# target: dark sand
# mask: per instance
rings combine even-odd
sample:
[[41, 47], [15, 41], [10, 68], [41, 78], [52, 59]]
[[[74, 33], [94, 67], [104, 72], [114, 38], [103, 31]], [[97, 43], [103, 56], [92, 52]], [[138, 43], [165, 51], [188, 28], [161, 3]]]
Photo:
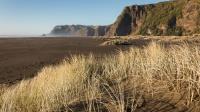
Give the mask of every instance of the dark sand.
[[1, 38], [0, 41], [0, 84], [12, 84], [24, 79], [30, 78], [34, 76], [45, 66], [52, 65], [56, 64], [60, 62], [66, 57], [70, 57], [71, 55], [78, 54], [82, 54], [86, 55], [92, 52], [95, 56], [100, 57], [103, 55], [108, 54], [112, 54], [116, 52], [116, 51], [120, 49], [119, 46], [98, 46], [105, 41], [101, 39], [83, 38]]

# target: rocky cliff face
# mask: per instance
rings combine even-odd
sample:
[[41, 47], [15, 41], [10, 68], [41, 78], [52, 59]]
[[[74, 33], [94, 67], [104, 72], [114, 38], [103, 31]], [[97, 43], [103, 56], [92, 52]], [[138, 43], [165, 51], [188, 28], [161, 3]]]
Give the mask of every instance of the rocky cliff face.
[[118, 17], [116, 21], [112, 24], [108, 26], [92, 26], [74, 25], [56, 26], [52, 32], [52, 34], [58, 35], [63, 34], [61, 35], [78, 36], [115, 36], [138, 35], [188, 35], [199, 34], [200, 32], [200, 0], [170, 0], [172, 1], [163, 2], [155, 4], [143, 5], [137, 5], [129, 6], [125, 7], [121, 14]]
[[112, 24], [110, 29], [107, 33], [108, 36], [118, 36], [125, 35], [136, 34], [144, 21], [145, 16], [147, 15], [147, 11], [149, 7], [153, 7], [153, 5], [133, 5], [135, 6], [131, 6], [125, 7], [120, 16], [119, 16], [114, 24]]
[[110, 29], [107, 33], [108, 36], [115, 36], [136, 35], [189, 35], [197, 33], [200, 33], [200, 0], [173, 0], [175, 1], [171, 1], [154, 4], [146, 5], [137, 5], [129, 6], [124, 9], [121, 14], [117, 19], [115, 23], [113, 24], [112, 25]]
[[76, 25], [62, 25], [58, 26], [54, 27], [54, 28], [51, 32], [50, 34], [53, 35], [68, 36], [104, 36], [106, 33], [108, 29], [107, 28], [109, 27], [105, 26], [92, 26]]
[[179, 26], [183, 28], [184, 30], [183, 34], [185, 35], [197, 33], [200, 33], [200, 0], [187, 0], [186, 4], [183, 6], [182, 10], [181, 14], [182, 12], [182, 16], [181, 18], [177, 20], [177, 26]]

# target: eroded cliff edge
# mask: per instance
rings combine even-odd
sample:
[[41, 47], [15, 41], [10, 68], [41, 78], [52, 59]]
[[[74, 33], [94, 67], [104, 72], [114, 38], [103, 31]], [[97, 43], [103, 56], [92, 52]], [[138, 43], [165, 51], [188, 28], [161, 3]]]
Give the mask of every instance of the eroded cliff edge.
[[83, 36], [115, 36], [138, 35], [159, 35], [157, 36], [166, 35], [188, 35], [199, 34], [200, 32], [200, 1], [198, 0], [173, 0], [175, 1], [160, 2], [162, 3], [143, 5], [134, 5], [125, 7], [124, 9], [113, 24], [105, 26], [93, 26], [75, 25], [71, 25], [57, 26], [53, 29], [51, 33], [54, 34], [70, 35]]

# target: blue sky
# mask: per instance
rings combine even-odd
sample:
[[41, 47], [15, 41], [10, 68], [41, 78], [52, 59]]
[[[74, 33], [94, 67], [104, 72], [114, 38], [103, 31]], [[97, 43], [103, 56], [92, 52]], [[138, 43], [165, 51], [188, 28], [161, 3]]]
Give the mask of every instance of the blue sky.
[[0, 35], [36, 35], [50, 32], [52, 28], [56, 25], [73, 24], [96, 25], [105, 25], [113, 23], [116, 19], [116, 18], [121, 12], [124, 7], [128, 5], [139, 4], [146, 4], [159, 2], [165, 0], [0, 0]]

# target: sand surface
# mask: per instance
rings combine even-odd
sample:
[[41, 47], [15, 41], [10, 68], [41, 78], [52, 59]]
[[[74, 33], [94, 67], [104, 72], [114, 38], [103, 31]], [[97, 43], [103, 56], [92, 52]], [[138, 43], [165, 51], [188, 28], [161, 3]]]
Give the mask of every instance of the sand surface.
[[96, 57], [100, 57], [103, 55], [117, 53], [115, 52], [121, 48], [118, 46], [98, 46], [105, 41], [101, 39], [85, 38], [62, 38], [58, 37], [56, 38], [1, 38], [0, 41], [0, 84], [12, 84], [24, 79], [30, 78], [36, 75], [44, 66], [53, 65], [58, 63], [62, 61], [65, 57], [69, 57], [72, 55], [78, 54], [82, 54], [86, 55], [90, 53], [93, 53]]

